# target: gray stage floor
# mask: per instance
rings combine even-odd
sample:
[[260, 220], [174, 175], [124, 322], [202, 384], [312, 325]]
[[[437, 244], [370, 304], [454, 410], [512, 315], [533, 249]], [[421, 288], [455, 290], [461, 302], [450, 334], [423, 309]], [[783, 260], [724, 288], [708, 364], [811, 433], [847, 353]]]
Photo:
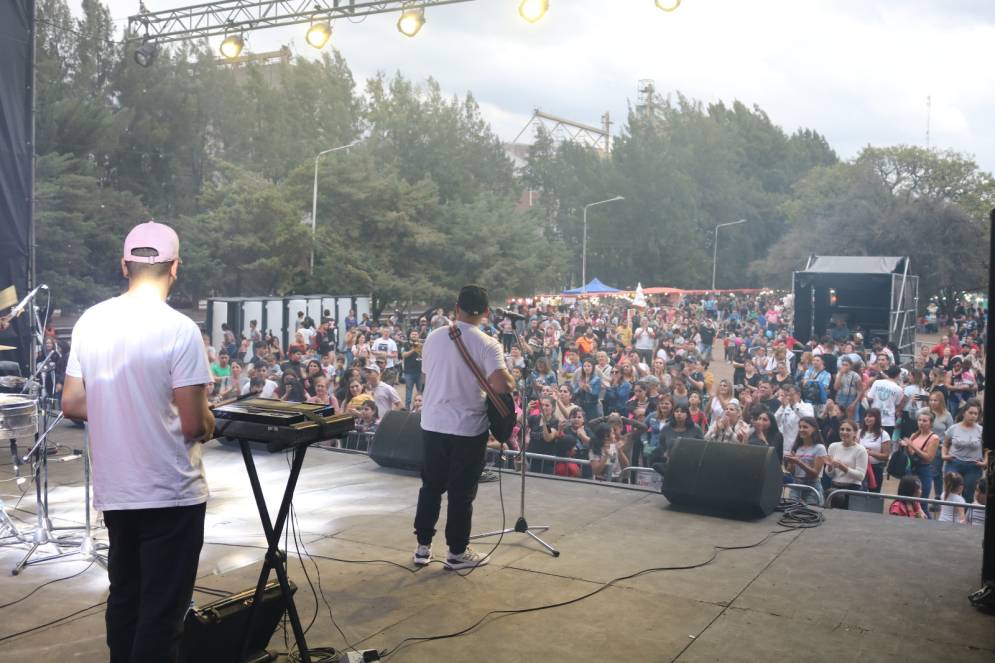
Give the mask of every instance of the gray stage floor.
[[[659, 572], [620, 582], [581, 602], [547, 611], [491, 617], [466, 636], [404, 646], [387, 661], [558, 661], [581, 660], [672, 661], [991, 661], [995, 646], [995, 618], [974, 612], [964, 597], [979, 584], [981, 529], [912, 521], [860, 513], [829, 512], [823, 527], [775, 535], [754, 549], [721, 551], [713, 563], [697, 569]], [[529, 523], [553, 525], [545, 537], [563, 552], [555, 559], [520, 534], [508, 535], [496, 550], [492, 564], [464, 578], [435, 564], [413, 573], [388, 564], [356, 564], [317, 558], [322, 593], [345, 637], [333, 625], [323, 601], [308, 635], [310, 646], [393, 648], [406, 637], [437, 635], [465, 629], [490, 611], [532, 607], [579, 597], [611, 579], [649, 567], [691, 565], [709, 560], [715, 547], [755, 544], [778, 528], [775, 516], [759, 522], [741, 522], [672, 510], [658, 494], [544, 479], [528, 480]], [[311, 554], [354, 560], [389, 560], [410, 568], [413, 516], [419, 482], [414, 476], [379, 468], [369, 458], [315, 449], [309, 453], [295, 499], [302, 538]], [[198, 586], [227, 591], [243, 590], [256, 582], [264, 540], [239, 452], [211, 442], [205, 455], [212, 492]], [[103, 610], [99, 606], [69, 621], [0, 642], [1, 661], [105, 661]], [[23, 602], [0, 610], [0, 637], [48, 622], [106, 599], [106, 573], [95, 565], [76, 578], [48, 585]], [[23, 596], [42, 583], [86, 569], [86, 563], [69, 559], [33, 566], [15, 578], [7, 572], [23, 553], [17, 548], [1, 548], [0, 604]], [[56, 462], [51, 504], [58, 523], [82, 518], [81, 465]], [[499, 484], [481, 484], [475, 508], [475, 532], [501, 528]], [[284, 456], [261, 453], [256, 458], [273, 506], [288, 472]], [[291, 542], [291, 578], [298, 584], [297, 604], [307, 624], [317, 609]], [[506, 475], [503, 487], [509, 525], [518, 513], [518, 482]], [[29, 493], [14, 514], [28, 519], [35, 502]], [[58, 441], [78, 447], [78, 431], [61, 429]], [[270, 649], [285, 650], [282, 630], [277, 630]], [[10, 507], [11, 481], [0, 489]], [[203, 604], [214, 598], [199, 592], [194, 599]], [[488, 551], [497, 539], [476, 545]]]

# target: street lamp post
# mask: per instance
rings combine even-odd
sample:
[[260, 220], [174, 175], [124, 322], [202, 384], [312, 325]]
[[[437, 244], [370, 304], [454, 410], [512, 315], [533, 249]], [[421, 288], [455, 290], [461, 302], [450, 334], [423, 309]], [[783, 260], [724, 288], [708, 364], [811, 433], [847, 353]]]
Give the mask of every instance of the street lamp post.
[[587, 213], [589, 208], [595, 206], [624, 200], [624, 196], [615, 196], [615, 197], [585, 205], [583, 209], [583, 225], [582, 248], [582, 293], [586, 294], [586, 287], [587, 283], [586, 274], [586, 257], [587, 235]]
[[310, 262], [310, 276], [314, 274], [315, 252], [316, 224], [317, 191], [318, 179], [318, 169], [319, 161], [322, 156], [333, 152], [350, 148], [363, 141], [361, 138], [349, 144], [325, 150], [318, 153], [315, 157], [312, 207], [311, 224], [312, 236]]
[[711, 285], [711, 289], [715, 291], [716, 282], [717, 250], [718, 232], [719, 228], [737, 225], [747, 222], [747, 219], [741, 219], [736, 221], [717, 225], [714, 230], [713, 253], [713, 269]]

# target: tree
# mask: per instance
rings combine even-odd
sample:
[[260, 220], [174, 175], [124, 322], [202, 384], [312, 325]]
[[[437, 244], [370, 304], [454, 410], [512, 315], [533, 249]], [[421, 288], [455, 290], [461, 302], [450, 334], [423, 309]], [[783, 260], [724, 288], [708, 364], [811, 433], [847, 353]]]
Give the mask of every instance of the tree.
[[771, 249], [766, 258], [755, 262], [751, 269], [769, 285], [788, 286], [791, 272], [800, 267], [806, 256], [815, 253], [827, 255], [871, 255], [910, 256], [913, 272], [920, 276], [920, 300], [939, 295], [946, 301], [953, 301], [962, 292], [983, 289], [987, 282], [987, 244], [990, 230], [986, 221], [973, 215], [968, 208], [984, 205], [995, 193], [989, 174], [978, 172], [972, 161], [954, 153], [932, 153], [922, 149], [899, 146], [894, 148], [866, 148], [854, 161], [816, 169], [796, 185], [793, 197], [783, 207], [790, 229]]
[[428, 176], [437, 185], [441, 202], [453, 200], [469, 202], [482, 192], [493, 192], [511, 197], [517, 193], [511, 162], [507, 157], [499, 140], [481, 116], [479, 106], [470, 93], [462, 99], [444, 97], [437, 81], [429, 79], [422, 88], [398, 75], [389, 80], [382, 73], [367, 82], [366, 90], [369, 101], [364, 118], [370, 133], [369, 143], [379, 162], [395, 164], [400, 176], [411, 183]]
[[95, 164], [69, 155], [50, 154], [39, 157], [36, 164], [36, 205], [37, 269], [39, 282], [49, 284], [53, 297], [53, 305], [64, 310], [78, 310], [119, 292], [124, 283], [120, 268], [123, 239], [136, 220], [148, 215], [138, 199], [129, 193], [116, 191], [100, 184]]
[[198, 250], [195, 254], [198, 261], [191, 265], [199, 273], [212, 272], [208, 283], [187, 280], [186, 288], [196, 289], [196, 294], [241, 295], [246, 293], [273, 295], [290, 291], [293, 285], [303, 279], [308, 267], [308, 233], [284, 188], [252, 172], [231, 164], [219, 161], [212, 164], [218, 179], [206, 189], [200, 204], [210, 211], [198, 216], [194, 222], [186, 221], [184, 227], [192, 241], [200, 240], [210, 247], [209, 251]]

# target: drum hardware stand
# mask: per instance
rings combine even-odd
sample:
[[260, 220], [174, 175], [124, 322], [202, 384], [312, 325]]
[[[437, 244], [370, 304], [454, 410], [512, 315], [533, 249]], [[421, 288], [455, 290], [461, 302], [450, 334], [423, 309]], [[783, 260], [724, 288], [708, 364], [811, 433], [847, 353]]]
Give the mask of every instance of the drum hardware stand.
[[[63, 551], [62, 548], [81, 545], [80, 539], [57, 538], [52, 535], [53, 527], [49, 516], [48, 501], [48, 473], [47, 464], [48, 456], [45, 451], [47, 438], [50, 433], [63, 417], [60, 413], [52, 424], [45, 426], [45, 432], [38, 436], [34, 445], [23, 460], [27, 462], [33, 454], [34, 479], [36, 492], [36, 527], [32, 535], [28, 552], [12, 569], [12, 575], [17, 575], [27, 566], [72, 555], [76, 551]], [[31, 558], [44, 544], [54, 544], [56, 553], [32, 560]], [[47, 415], [43, 413], [43, 419], [47, 425]]]
[[[16, 545], [24, 542], [24, 536], [22, 535], [14, 522], [7, 513], [4, 501], [0, 498], [0, 546]], [[16, 439], [9, 439], [12, 464], [15, 479], [20, 480], [20, 460], [18, 456], [18, 451]], [[7, 539], [13, 539], [8, 542]], [[20, 484], [21, 480], [16, 483]]]
[[[14, 522], [6, 512], [6, 506], [2, 499], [0, 499], [0, 546], [14, 545], [19, 544], [24, 542], [24, 538]], [[7, 539], [12, 539], [12, 541], [7, 541]]]
[[[528, 435], [527, 414], [527, 395], [522, 393], [522, 401], [521, 414], [519, 422], [519, 453], [521, 477], [520, 514], [513, 527], [500, 530], [469, 536], [470, 540], [485, 538], [513, 533], [525, 534], [544, 548], [554, 557], [559, 557], [560, 551], [544, 541], [534, 532], [546, 532], [551, 526], [529, 526], [525, 516], [525, 502], [526, 468], [528, 461], [525, 451], [527, 446]], [[526, 368], [531, 374], [531, 368], [529, 358], [531, 354], [522, 339], [517, 329], [513, 327], [516, 339], [526, 358]]]

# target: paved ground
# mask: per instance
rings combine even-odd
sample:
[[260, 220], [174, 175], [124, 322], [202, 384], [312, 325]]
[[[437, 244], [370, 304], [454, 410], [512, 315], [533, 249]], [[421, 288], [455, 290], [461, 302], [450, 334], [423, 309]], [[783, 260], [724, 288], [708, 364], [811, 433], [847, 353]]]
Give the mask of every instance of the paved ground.
[[[308, 637], [313, 646], [393, 648], [407, 637], [444, 634], [466, 628], [494, 610], [527, 608], [576, 598], [600, 588], [608, 580], [650, 567], [695, 565], [709, 560], [716, 546], [758, 546], [720, 552], [714, 562], [696, 569], [650, 573], [620, 582], [583, 601], [548, 611], [490, 617], [464, 637], [404, 646], [388, 661], [568, 661], [572, 660], [691, 661], [951, 661], [991, 661], [995, 646], [995, 618], [972, 611], [965, 598], [979, 581], [981, 533], [978, 529], [847, 512], [829, 512], [822, 528], [767, 536], [778, 528], [775, 517], [746, 523], [677, 511], [656, 494], [537, 478], [527, 481], [530, 522], [553, 525], [546, 538], [563, 552], [555, 559], [518, 534], [506, 537], [496, 549], [493, 563], [464, 578], [433, 564], [415, 573], [386, 563], [356, 564], [342, 560], [386, 560], [410, 568], [411, 529], [418, 482], [414, 476], [381, 469], [365, 457], [318, 450], [310, 451], [295, 499], [301, 536], [311, 554], [325, 556], [307, 564], [313, 580], [319, 567], [322, 595], [344, 635], [338, 633], [322, 600], [317, 608], [291, 543], [291, 578], [299, 585], [298, 604], [307, 621], [316, 616]], [[83, 571], [78, 577], [49, 585], [17, 605], [0, 609], [0, 661], [51, 660], [106, 661], [101, 606], [65, 623], [8, 640], [3, 637], [104, 601], [107, 577], [100, 568], [69, 560], [32, 567], [18, 577], [0, 574], [0, 598], [4, 603], [25, 595], [46, 581]], [[211, 442], [205, 455], [212, 492], [198, 586], [231, 591], [252, 586], [261, 560], [262, 536], [239, 453]], [[500, 528], [502, 488], [509, 523], [517, 513], [517, 485], [507, 476], [502, 484], [482, 484], [476, 503], [474, 531]], [[51, 505], [58, 524], [82, 518], [79, 463], [56, 463]], [[260, 454], [257, 462], [272, 505], [287, 473], [284, 456]], [[10, 568], [22, 553], [14, 548], [0, 549], [0, 566]], [[56, 439], [71, 446], [78, 443], [78, 430], [60, 430]], [[25, 519], [35, 506], [28, 495], [14, 515]], [[273, 649], [284, 650], [282, 630], [272, 640]], [[198, 603], [212, 598], [198, 592]]]

